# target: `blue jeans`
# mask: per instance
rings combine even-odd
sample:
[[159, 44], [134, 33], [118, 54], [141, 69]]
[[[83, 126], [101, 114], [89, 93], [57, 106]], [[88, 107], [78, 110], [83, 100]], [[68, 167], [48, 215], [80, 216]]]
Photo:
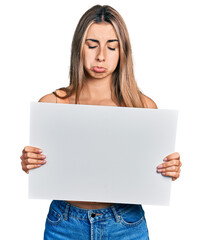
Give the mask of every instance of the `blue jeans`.
[[44, 235], [44, 240], [149, 240], [147, 225], [144, 215], [144, 211], [141, 205], [127, 204], [113, 204], [106, 208], [98, 209], [85, 209], [77, 207], [65, 201], [54, 200], [52, 201], [46, 221], [46, 225]]

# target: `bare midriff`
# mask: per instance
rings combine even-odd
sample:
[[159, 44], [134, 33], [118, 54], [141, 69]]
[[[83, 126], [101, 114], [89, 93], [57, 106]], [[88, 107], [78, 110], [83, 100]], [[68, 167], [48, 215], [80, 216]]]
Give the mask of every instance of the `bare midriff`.
[[89, 202], [73, 201], [68, 201], [67, 199], [67, 202], [77, 207], [85, 209], [98, 209], [105, 208], [111, 205], [113, 205], [113, 203], [96, 202]]

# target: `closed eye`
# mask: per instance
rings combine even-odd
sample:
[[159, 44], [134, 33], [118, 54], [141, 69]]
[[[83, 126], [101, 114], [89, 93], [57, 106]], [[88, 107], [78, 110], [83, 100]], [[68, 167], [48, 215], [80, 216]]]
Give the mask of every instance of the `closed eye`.
[[96, 46], [88, 46], [89, 49], [92, 49], [98, 47]]
[[114, 51], [116, 49], [114, 48], [108, 47], [109, 49]]

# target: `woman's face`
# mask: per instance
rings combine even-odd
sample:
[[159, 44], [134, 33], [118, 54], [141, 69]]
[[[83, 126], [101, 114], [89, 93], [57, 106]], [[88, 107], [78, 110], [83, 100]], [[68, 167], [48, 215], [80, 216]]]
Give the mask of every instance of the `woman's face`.
[[96, 78], [100, 79], [107, 78], [111, 79], [113, 73], [118, 63], [119, 59], [119, 42], [115, 31], [113, 27], [110, 23], [103, 22], [101, 23], [93, 23], [88, 30], [86, 38], [84, 45], [84, 67], [88, 74], [90, 78]]

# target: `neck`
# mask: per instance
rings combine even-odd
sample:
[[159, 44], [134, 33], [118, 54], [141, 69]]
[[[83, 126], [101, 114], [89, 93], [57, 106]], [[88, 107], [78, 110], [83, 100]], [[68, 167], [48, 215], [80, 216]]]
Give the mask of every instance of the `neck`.
[[110, 77], [102, 79], [94, 79], [90, 78], [86, 79], [86, 82], [83, 89], [82, 88], [81, 95], [82, 97], [92, 101], [95, 100], [111, 99], [111, 75]]

